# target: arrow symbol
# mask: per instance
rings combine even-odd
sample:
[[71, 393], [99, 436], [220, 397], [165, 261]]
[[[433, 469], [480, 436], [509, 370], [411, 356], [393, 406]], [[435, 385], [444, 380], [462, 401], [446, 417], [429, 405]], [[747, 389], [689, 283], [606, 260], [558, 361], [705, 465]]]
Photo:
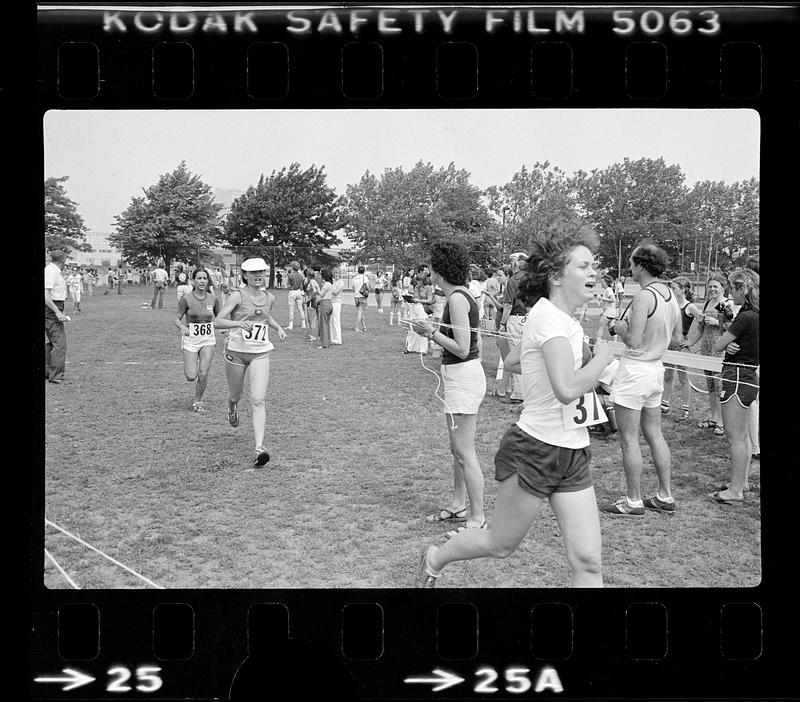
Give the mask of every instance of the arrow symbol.
[[417, 683], [432, 684], [436, 685], [432, 689], [434, 692], [446, 689], [464, 682], [464, 679], [450, 672], [435, 668], [432, 672], [435, 677], [405, 678], [404, 683]]
[[79, 671], [68, 668], [62, 670], [65, 676], [38, 677], [34, 679], [35, 682], [44, 683], [66, 683], [62, 691], [68, 691], [92, 682], [96, 679]]

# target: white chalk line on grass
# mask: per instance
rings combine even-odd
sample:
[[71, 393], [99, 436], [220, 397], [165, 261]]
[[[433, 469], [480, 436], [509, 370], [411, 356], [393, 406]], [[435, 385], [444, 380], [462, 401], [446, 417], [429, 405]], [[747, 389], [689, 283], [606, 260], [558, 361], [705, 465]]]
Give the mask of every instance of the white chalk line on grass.
[[72, 587], [75, 589], [81, 589], [70, 577], [49, 552], [45, 547], [44, 553]]
[[92, 546], [73, 534], [45, 518], [45, 522], [46, 524], [55, 528], [95, 552], [104, 557], [113, 563], [129, 572], [155, 588], [160, 589], [165, 589], [164, 587], [157, 584], [111, 557], [100, 550]]
[[129, 362], [121, 361], [95, 361], [91, 362], [87, 361], [66, 361], [67, 364], [86, 365], [94, 364], [117, 365], [148, 365], [171, 364], [182, 364], [184, 361], [154, 361], [150, 362], [138, 361]]

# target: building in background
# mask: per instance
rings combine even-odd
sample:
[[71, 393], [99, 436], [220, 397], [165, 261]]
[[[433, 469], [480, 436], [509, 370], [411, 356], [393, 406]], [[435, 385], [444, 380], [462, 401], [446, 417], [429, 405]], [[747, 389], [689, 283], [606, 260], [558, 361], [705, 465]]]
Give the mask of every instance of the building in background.
[[116, 267], [122, 257], [122, 252], [111, 245], [108, 239], [110, 232], [103, 232], [89, 231], [86, 236], [86, 241], [92, 248], [92, 252], [73, 251], [68, 258], [68, 262], [77, 264], [81, 266], [90, 266], [100, 268]]

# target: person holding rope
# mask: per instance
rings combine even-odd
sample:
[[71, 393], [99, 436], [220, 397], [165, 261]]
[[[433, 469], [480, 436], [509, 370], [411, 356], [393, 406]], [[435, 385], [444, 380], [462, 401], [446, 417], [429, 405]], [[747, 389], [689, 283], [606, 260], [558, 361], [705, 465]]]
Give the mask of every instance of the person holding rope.
[[[678, 347], [682, 351], [690, 351], [697, 339], [690, 340], [689, 335], [693, 322], [700, 316], [700, 311], [693, 303], [692, 283], [685, 277], [675, 277], [669, 284], [678, 303], [681, 314], [682, 332]], [[666, 365], [664, 375], [664, 390], [662, 395], [661, 408], [662, 414], [668, 414], [670, 410], [670, 398], [676, 382], [681, 386], [681, 397], [682, 401], [679, 415], [674, 421], [679, 422], [689, 421], [692, 384], [685, 369], [671, 365]]]
[[[439, 242], [432, 245], [430, 255], [430, 284], [420, 279], [420, 287], [438, 285], [445, 294], [445, 304], [442, 315], [441, 327], [437, 329], [429, 320], [412, 317], [411, 325], [414, 332], [437, 344], [442, 348], [441, 373], [444, 391], [444, 412], [448, 429], [449, 447], [453, 458], [454, 486], [449, 505], [425, 518], [429, 523], [444, 524], [464, 522], [452, 535], [465, 528], [486, 529], [486, 521], [483, 509], [484, 480], [475, 448], [477, 414], [486, 392], [486, 380], [478, 354], [477, 341], [479, 314], [477, 303], [467, 287], [469, 272], [469, 253], [462, 244], [455, 242]], [[466, 503], [469, 497], [469, 510]]]
[[570, 582], [573, 587], [601, 587], [601, 535], [595, 494], [589, 469], [591, 454], [587, 426], [574, 423], [579, 409], [594, 403], [593, 389], [605, 367], [614, 359], [606, 341], [597, 341], [592, 359], [583, 364], [584, 331], [573, 315], [593, 294], [596, 277], [593, 258], [599, 239], [592, 228], [568, 221], [554, 226], [533, 242], [526, 273], [517, 289], [520, 298], [530, 309], [522, 331], [522, 340], [507, 355], [508, 368], [521, 374], [525, 399], [519, 420], [505, 432], [495, 457], [495, 476], [499, 484], [491, 527], [486, 530], [465, 529], [438, 548], [432, 544], [422, 549], [416, 575], [417, 587], [433, 588], [448, 562], [485, 557], [504, 558], [514, 552], [528, 532], [543, 500], [547, 499], [560, 527], [570, 571]]
[[[661, 429], [661, 405], [664, 377], [663, 357], [670, 345], [677, 347], [681, 336], [681, 316], [677, 301], [669, 285], [658, 278], [666, 269], [669, 260], [664, 250], [654, 244], [642, 244], [633, 251], [630, 261], [632, 278], [641, 288], [619, 320], [613, 321], [611, 331], [619, 336], [628, 348], [623, 352], [617, 374], [611, 386], [627, 488], [626, 494], [614, 502], [601, 507], [602, 512], [613, 515], [631, 517], [643, 517], [646, 508], [672, 515], [676, 512], [670, 484], [671, 454]], [[659, 484], [653, 497], [642, 499], [641, 480], [643, 461], [639, 440], [640, 431], [651, 450]]]
[[191, 410], [197, 413], [205, 413], [206, 409], [203, 404], [203, 396], [207, 385], [209, 372], [216, 348], [216, 341], [213, 325], [214, 317], [220, 312], [220, 301], [214, 294], [208, 291], [209, 283], [209, 274], [205, 269], [197, 267], [192, 273], [193, 289], [178, 301], [178, 313], [173, 323], [180, 331], [184, 374], [188, 382], [196, 382], [194, 399]]
[[[726, 278], [720, 273], [714, 273], [708, 281], [706, 293], [706, 300], [698, 317], [698, 324], [701, 332], [700, 345], [700, 354], [710, 356], [719, 356], [723, 354], [714, 350], [718, 340], [733, 317], [733, 305], [732, 300], [724, 295], [724, 291], [727, 284]], [[721, 390], [718, 375], [711, 371], [705, 371], [710, 417], [696, 424], [700, 428], [707, 428], [712, 430], [714, 434], [720, 436], [724, 435], [724, 430], [719, 399], [719, 394]]]
[[730, 475], [728, 483], [709, 495], [711, 501], [730, 506], [742, 505], [747, 487], [749, 468], [752, 455], [749, 422], [749, 407], [759, 395], [759, 381], [757, 370], [759, 363], [759, 322], [760, 302], [758, 274], [751, 270], [735, 270], [728, 276], [733, 304], [741, 305], [741, 309], [728, 328], [716, 342], [714, 351], [725, 351], [721, 376], [720, 403], [725, 433], [730, 449]]
[[262, 467], [271, 459], [264, 445], [266, 414], [265, 402], [270, 370], [270, 352], [274, 347], [268, 336], [269, 327], [276, 331], [282, 342], [288, 335], [270, 314], [275, 299], [272, 294], [262, 288], [266, 280], [267, 264], [262, 258], [249, 258], [241, 264], [242, 278], [246, 286], [232, 291], [213, 322], [216, 328], [231, 330], [225, 346], [226, 376], [228, 387], [228, 421], [233, 428], [239, 426], [238, 405], [242, 395], [245, 373], [250, 370], [250, 397], [255, 445], [254, 467]]

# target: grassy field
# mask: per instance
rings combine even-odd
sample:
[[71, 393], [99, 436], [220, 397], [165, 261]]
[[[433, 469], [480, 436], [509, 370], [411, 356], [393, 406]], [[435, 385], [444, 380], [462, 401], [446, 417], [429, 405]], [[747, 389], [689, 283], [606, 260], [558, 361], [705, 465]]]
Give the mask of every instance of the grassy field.
[[[412, 586], [418, 552], [423, 543], [444, 540], [442, 528], [426, 523], [424, 517], [446, 503], [453, 480], [441, 402], [435, 397], [436, 377], [424, 368], [418, 355], [402, 355], [404, 333], [369, 308], [366, 334], [354, 333], [355, 308], [343, 306], [343, 346], [320, 351], [296, 329], [273, 350], [268, 405], [267, 443], [273, 460], [261, 471], [248, 471], [253, 446], [247, 394], [240, 405], [241, 426], [231, 429], [226, 419], [224, 364], [219, 341], [206, 394], [207, 415], [190, 412], [193, 388], [182, 376], [178, 332], [172, 324], [176, 306], [174, 290], [168, 290], [163, 311], [142, 307], [152, 290], [134, 287], [119, 294], [84, 296], [83, 311], [68, 322], [68, 385], [46, 385], [46, 518], [161, 586], [172, 588], [403, 588]], [[705, 496], [727, 473], [726, 439], [667, 418], [663, 426], [673, 454], [673, 488], [679, 510], [675, 518], [649, 513], [641, 520], [601, 516], [604, 580], [611, 587], [736, 587], [757, 585], [760, 579], [760, 507], [757, 463], [752, 478], [754, 488], [741, 508], [718, 507]], [[449, 566], [442, 587], [563, 587], [569, 579], [557, 524], [546, 504], [520, 549], [504, 562], [484, 559]], [[45, 546], [78, 586], [88, 588], [134, 588], [148, 585], [51, 526], [45, 526]], [[496, 492], [493, 457], [502, 434], [518, 415], [514, 408], [487, 396], [479, 414], [477, 448], [486, 479], [486, 508], [490, 522]], [[592, 438], [593, 478], [601, 503], [625, 492], [618, 443]], [[498, 355], [494, 340], [486, 339], [484, 359], [491, 391]], [[71, 587], [52, 564], [45, 561], [45, 586], [55, 588]], [[657, 483], [645, 444], [644, 491], [652, 491]], [[286, 291], [277, 291], [276, 320], [287, 324]], [[693, 420], [704, 418], [705, 397], [694, 396]], [[438, 371], [438, 362], [427, 357], [424, 364]]]

